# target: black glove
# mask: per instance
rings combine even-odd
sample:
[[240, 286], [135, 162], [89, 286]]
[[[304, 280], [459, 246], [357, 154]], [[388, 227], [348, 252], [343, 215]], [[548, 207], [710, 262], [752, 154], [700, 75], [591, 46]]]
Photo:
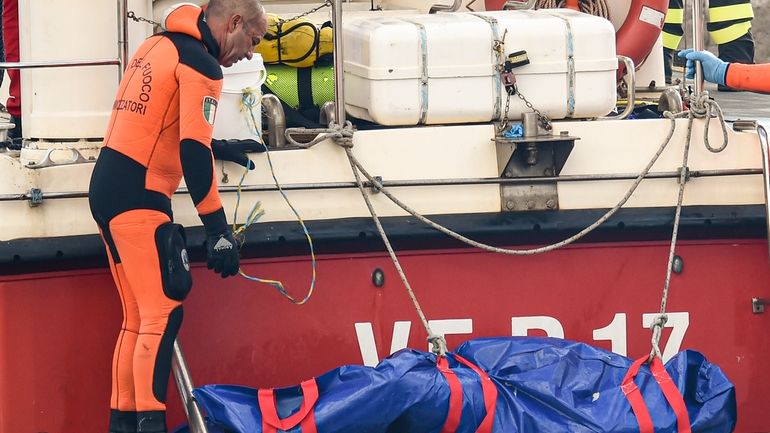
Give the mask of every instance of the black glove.
[[234, 162], [251, 170], [255, 168], [254, 163], [249, 160], [245, 152], [257, 152], [259, 153], [267, 151], [265, 145], [253, 139], [243, 139], [245, 140], [236, 139], [224, 140], [212, 139], [211, 144], [212, 152], [215, 159]]
[[216, 235], [207, 235], [206, 241], [207, 261], [207, 265], [208, 269], [212, 269], [223, 278], [236, 275], [239, 269], [239, 252], [238, 247], [229, 229], [223, 233]]

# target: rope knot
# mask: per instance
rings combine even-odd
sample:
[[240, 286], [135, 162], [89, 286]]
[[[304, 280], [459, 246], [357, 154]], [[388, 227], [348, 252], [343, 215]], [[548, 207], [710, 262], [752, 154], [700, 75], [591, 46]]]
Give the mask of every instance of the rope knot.
[[704, 91], [699, 94], [694, 94], [690, 96], [690, 110], [696, 118], [703, 118], [710, 117], [710, 111], [711, 101], [709, 95], [707, 91]]
[[663, 313], [654, 318], [650, 326], [650, 329], [655, 333], [656, 329], [660, 330], [664, 327], [667, 322], [668, 319], [667, 314]]
[[328, 126], [330, 131], [329, 135], [336, 144], [342, 147], [347, 148], [353, 148], [353, 135], [355, 131], [351, 122], [347, 120], [344, 125], [333, 123], [335, 122], [330, 122]]
[[438, 356], [444, 356], [447, 352], [447, 345], [444, 336], [432, 334], [428, 336], [427, 340], [432, 346], [430, 351]]
[[[329, 123], [328, 128], [319, 128], [315, 129], [303, 128], [286, 128], [285, 135], [287, 142], [292, 145], [303, 148], [308, 148], [326, 139], [330, 139], [340, 146], [347, 148], [352, 148], [353, 144], [352, 140], [355, 129], [350, 121], [346, 121], [344, 125], [340, 125], [333, 122]], [[293, 139], [293, 135], [315, 135], [317, 136], [307, 143], [300, 143]]]
[[662, 313], [655, 317], [650, 326], [651, 331], [652, 329], [652, 340], [651, 338], [652, 349], [650, 353], [649, 360], [650, 361], [656, 357], [660, 358], [662, 357], [661, 352], [659, 346], [659, 342], [662, 334], [662, 330], [667, 322], [668, 318], [666, 313]]
[[[727, 147], [728, 141], [728, 135], [723, 113], [717, 102], [710, 98], [706, 90], [697, 95], [694, 94], [689, 97], [690, 104], [689, 115], [690, 121], [688, 128], [692, 128], [692, 122], [694, 118], [704, 119], [704, 127], [703, 138], [706, 149], [713, 153], [718, 153], [722, 151]], [[721, 146], [716, 148], [712, 147], [709, 141], [709, 126], [712, 113], [715, 113], [720, 122], [723, 140]], [[689, 134], [690, 129], [688, 129], [688, 138]]]

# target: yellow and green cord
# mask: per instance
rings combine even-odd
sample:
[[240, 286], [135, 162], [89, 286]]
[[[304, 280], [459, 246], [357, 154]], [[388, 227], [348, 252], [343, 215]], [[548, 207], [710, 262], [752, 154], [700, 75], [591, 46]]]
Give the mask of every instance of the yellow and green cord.
[[[298, 300], [288, 293], [281, 281], [261, 278], [246, 274], [243, 269], [239, 269], [239, 275], [248, 280], [273, 286], [285, 297], [295, 304], [300, 305], [304, 304], [309, 300], [313, 293], [316, 281], [316, 258], [311, 236], [303, 220], [296, 209], [292, 204], [276, 177], [274, 168], [267, 145], [265, 145], [265, 152], [273, 180], [280, 193], [297, 218], [306, 236], [310, 251], [312, 276], [309, 290], [304, 298]], [[242, 226], [238, 227], [236, 222], [238, 210], [240, 203], [243, 183], [249, 170], [246, 168], [239, 182], [236, 193], [237, 198], [233, 220], [233, 233], [240, 246], [244, 245], [247, 229], [265, 214], [259, 201], [255, 203]], [[256, 92], [248, 88], [243, 90], [241, 105], [241, 111], [247, 115], [247, 121], [252, 132], [261, 139], [254, 114], [254, 108], [259, 106], [259, 102], [255, 96]]]

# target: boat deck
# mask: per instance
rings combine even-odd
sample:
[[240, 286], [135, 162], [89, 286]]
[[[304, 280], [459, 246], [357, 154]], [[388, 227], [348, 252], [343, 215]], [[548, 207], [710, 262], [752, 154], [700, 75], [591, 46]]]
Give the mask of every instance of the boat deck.
[[724, 113], [726, 120], [746, 119], [751, 120], [765, 120], [770, 121], [770, 94], [762, 94], [751, 92], [718, 92], [715, 84], [707, 83], [705, 87], [711, 97], [718, 102]]

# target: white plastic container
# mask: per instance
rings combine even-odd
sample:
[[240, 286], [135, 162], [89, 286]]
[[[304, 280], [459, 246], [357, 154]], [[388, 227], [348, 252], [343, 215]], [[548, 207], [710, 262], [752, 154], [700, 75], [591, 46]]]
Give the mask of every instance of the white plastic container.
[[[266, 79], [266, 71], [261, 55], [255, 53], [250, 60], [244, 59], [227, 68], [222, 67], [223, 75], [223, 88], [216, 114], [212, 136], [218, 139], [259, 139], [255, 133], [255, 128], [261, 136], [261, 106], [260, 102], [261, 94], [260, 87]], [[251, 120], [248, 110], [242, 111], [242, 104], [243, 92], [248, 89], [249, 98], [253, 98], [253, 113], [256, 126]]]
[[[103, 137], [108, 125], [118, 85], [118, 66], [84, 66], [82, 67], [21, 69], [21, 93], [23, 128], [23, 137], [49, 140], [95, 138]], [[118, 33], [116, 20], [117, 2], [82, 0], [47, 2], [24, 0], [18, 2], [19, 49], [22, 62], [44, 62], [102, 59], [115, 59], [117, 55]], [[136, 2], [132, 6], [138, 15], [146, 13], [146, 9]], [[88, 33], [89, 37], [84, 37], [84, 28]]]
[[[502, 58], [513, 52], [526, 50], [531, 64], [514, 69], [519, 90], [537, 109], [555, 119], [596, 117], [608, 114], [616, 103], [616, 73], [615, 32], [611, 23], [605, 19], [565, 9], [553, 10], [502, 11], [474, 13], [448, 13], [362, 18], [344, 23], [344, 70], [346, 110], [350, 115], [385, 125], [403, 125], [482, 122], [502, 119], [505, 110], [506, 94], [496, 69], [501, 60], [493, 49], [498, 41], [505, 35]], [[520, 119], [522, 112], [532, 112], [518, 96], [511, 96], [508, 119]]]

